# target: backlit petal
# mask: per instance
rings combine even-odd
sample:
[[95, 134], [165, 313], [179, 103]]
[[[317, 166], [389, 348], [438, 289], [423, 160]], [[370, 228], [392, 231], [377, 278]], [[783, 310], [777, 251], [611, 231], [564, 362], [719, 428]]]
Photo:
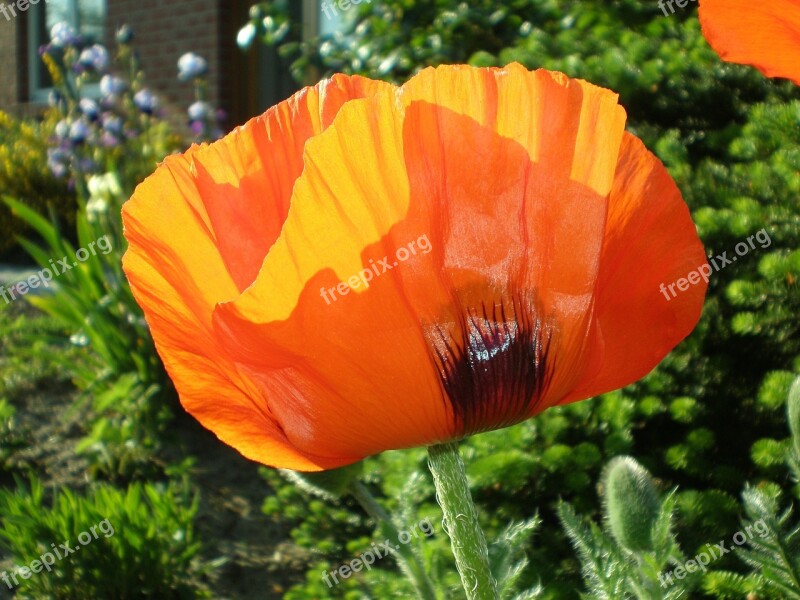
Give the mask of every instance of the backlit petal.
[[768, 77], [788, 78], [800, 85], [800, 0], [774, 0], [753, 2], [746, 0], [700, 0], [699, 15], [704, 36], [723, 60], [735, 63], [753, 65]]
[[286, 220], [293, 183], [303, 169], [302, 154], [306, 141], [327, 127], [345, 102], [390, 86], [364, 79], [338, 76], [313, 88], [305, 89], [211, 146], [195, 147], [184, 155], [170, 157], [140, 186], [122, 211], [129, 248], [122, 262], [138, 302], [142, 306], [158, 350], [186, 409], [220, 437], [256, 461], [299, 469], [331, 468], [352, 462], [357, 458], [348, 455], [318, 457], [312, 452], [300, 452], [289, 443], [259, 390], [240, 374], [215, 341], [210, 318], [216, 303], [233, 299], [251, 283]]
[[[626, 133], [609, 202], [609, 213], [601, 259], [600, 276], [597, 283], [595, 314], [590, 338], [592, 359], [583, 375], [583, 380], [564, 401], [579, 400], [622, 387], [642, 377], [652, 370], [672, 348], [691, 332], [699, 319], [707, 284], [700, 274], [707, 266], [704, 249], [697, 235], [687, 207], [663, 164], [634, 136]], [[691, 275], [697, 281], [682, 291], [675, 288], [676, 281]], [[675, 295], [666, 287], [671, 285]]]

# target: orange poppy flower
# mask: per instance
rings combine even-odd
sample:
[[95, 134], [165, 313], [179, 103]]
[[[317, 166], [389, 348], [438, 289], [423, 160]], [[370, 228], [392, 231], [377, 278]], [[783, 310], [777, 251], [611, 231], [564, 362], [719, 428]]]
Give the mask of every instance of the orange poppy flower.
[[744, 0], [700, 0], [699, 15], [704, 36], [724, 61], [752, 65], [769, 77], [788, 78], [800, 85], [800, 0], [774, 0], [755, 2]]
[[706, 290], [703, 281], [667, 301], [659, 288], [703, 266], [706, 259], [687, 208], [662, 164], [624, 129], [625, 114], [613, 92], [552, 72], [513, 65], [499, 70], [454, 66], [424, 70], [402, 87], [338, 75], [283, 102], [216, 143], [168, 158], [138, 189], [122, 211], [129, 245], [123, 265], [185, 408], [224, 441], [248, 457], [268, 465], [299, 470], [318, 470], [343, 466], [380, 451], [436, 443], [520, 422], [551, 406], [579, 400], [623, 386], [647, 374], [697, 324]]

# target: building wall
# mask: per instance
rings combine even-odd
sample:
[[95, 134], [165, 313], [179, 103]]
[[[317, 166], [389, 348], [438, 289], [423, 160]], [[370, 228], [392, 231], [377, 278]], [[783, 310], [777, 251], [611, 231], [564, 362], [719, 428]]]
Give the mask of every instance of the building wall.
[[0, 109], [16, 112], [22, 99], [21, 92], [27, 84], [27, 70], [25, 46], [26, 40], [24, 26], [24, 18], [18, 18], [8, 21], [0, 15]]
[[193, 100], [193, 85], [189, 82], [178, 82], [177, 77], [177, 61], [185, 52], [195, 52], [201, 55], [208, 61], [210, 73], [208, 100], [218, 106], [221, 99], [220, 82], [221, 64], [220, 13], [222, 9], [223, 0], [114, 0], [108, 3], [107, 26], [109, 47], [114, 47], [113, 36], [117, 28], [123, 24], [129, 24], [134, 30], [134, 45], [140, 55], [142, 69], [146, 76], [146, 83], [172, 110], [184, 110]]
[[[115, 46], [114, 34], [121, 25], [128, 24], [134, 29], [134, 46], [139, 52], [147, 86], [158, 95], [171, 121], [176, 124], [186, 124], [185, 109], [195, 100], [192, 82], [180, 82], [177, 78], [177, 61], [185, 52], [197, 52], [209, 62], [208, 100], [229, 114], [222, 126], [227, 130], [261, 112], [274, 103], [287, 97], [297, 89], [275, 51], [257, 43], [245, 53], [236, 46], [237, 31], [248, 21], [248, 11], [254, 0], [107, 0], [106, 44], [110, 49]], [[0, 110], [10, 111], [18, 115], [36, 113], [42, 107], [28, 102], [27, 29], [27, 15], [21, 15], [8, 23], [0, 14]], [[300, 18], [299, 3], [292, 7]]]

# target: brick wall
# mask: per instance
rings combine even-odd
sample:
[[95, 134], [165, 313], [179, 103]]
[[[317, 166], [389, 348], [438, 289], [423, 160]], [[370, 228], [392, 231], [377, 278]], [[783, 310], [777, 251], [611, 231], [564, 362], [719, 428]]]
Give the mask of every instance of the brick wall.
[[[297, 88], [281, 65], [274, 51], [259, 44], [244, 53], [236, 46], [236, 33], [247, 21], [249, 7], [255, 0], [109, 0], [107, 4], [106, 45], [113, 49], [115, 30], [124, 23], [130, 25], [135, 33], [134, 45], [139, 53], [147, 84], [160, 98], [174, 124], [186, 124], [185, 110], [194, 99], [192, 82], [179, 82], [177, 78], [177, 60], [185, 52], [195, 52], [203, 56], [209, 63], [209, 100], [230, 115], [222, 127], [229, 129], [291, 94]], [[8, 22], [0, 14], [0, 110], [31, 113], [40, 108], [27, 102], [27, 15]]]
[[113, 46], [113, 34], [120, 25], [127, 24], [134, 28], [134, 44], [140, 55], [142, 68], [146, 75], [147, 85], [156, 92], [172, 112], [179, 114], [193, 101], [193, 85], [177, 81], [177, 62], [180, 56], [187, 52], [195, 52], [201, 55], [208, 61], [210, 73], [209, 82], [209, 100], [216, 105], [220, 104], [221, 42], [220, 14], [224, 0], [114, 0], [108, 3], [107, 26], [109, 48]]

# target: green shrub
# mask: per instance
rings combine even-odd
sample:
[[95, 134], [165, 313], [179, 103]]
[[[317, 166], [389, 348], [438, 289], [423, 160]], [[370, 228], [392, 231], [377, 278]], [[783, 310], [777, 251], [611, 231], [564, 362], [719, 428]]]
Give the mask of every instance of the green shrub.
[[[2, 574], [5, 585], [10, 581], [22, 597], [55, 599], [100, 598], [111, 600], [156, 599], [161, 600], [194, 598], [199, 596], [190, 581], [200, 567], [194, 562], [201, 547], [194, 534], [194, 519], [198, 509], [197, 501], [178, 488], [134, 483], [125, 492], [103, 484], [82, 496], [65, 489], [57, 492], [51, 502], [46, 502], [42, 484], [33, 479], [29, 488], [21, 484], [16, 491], [0, 490], [0, 513], [4, 514], [0, 533], [0, 543], [13, 554], [16, 569]], [[31, 571], [20, 571], [24, 566]]]
[[6, 464], [13, 450], [21, 447], [24, 443], [24, 439], [17, 429], [15, 418], [16, 412], [15, 408], [6, 400], [0, 397], [0, 471], [4, 471], [7, 465]]
[[[51, 118], [40, 121], [30, 120], [19, 121], [0, 110], [0, 190], [4, 193], [19, 199], [33, 209], [46, 214], [52, 208], [57, 218], [67, 226], [74, 226], [77, 203], [74, 191], [70, 191], [65, 181], [57, 179], [48, 168], [48, 147], [54, 124]], [[0, 204], [0, 258], [16, 247], [16, 235], [27, 232], [27, 227], [15, 219], [7, 207]]]

